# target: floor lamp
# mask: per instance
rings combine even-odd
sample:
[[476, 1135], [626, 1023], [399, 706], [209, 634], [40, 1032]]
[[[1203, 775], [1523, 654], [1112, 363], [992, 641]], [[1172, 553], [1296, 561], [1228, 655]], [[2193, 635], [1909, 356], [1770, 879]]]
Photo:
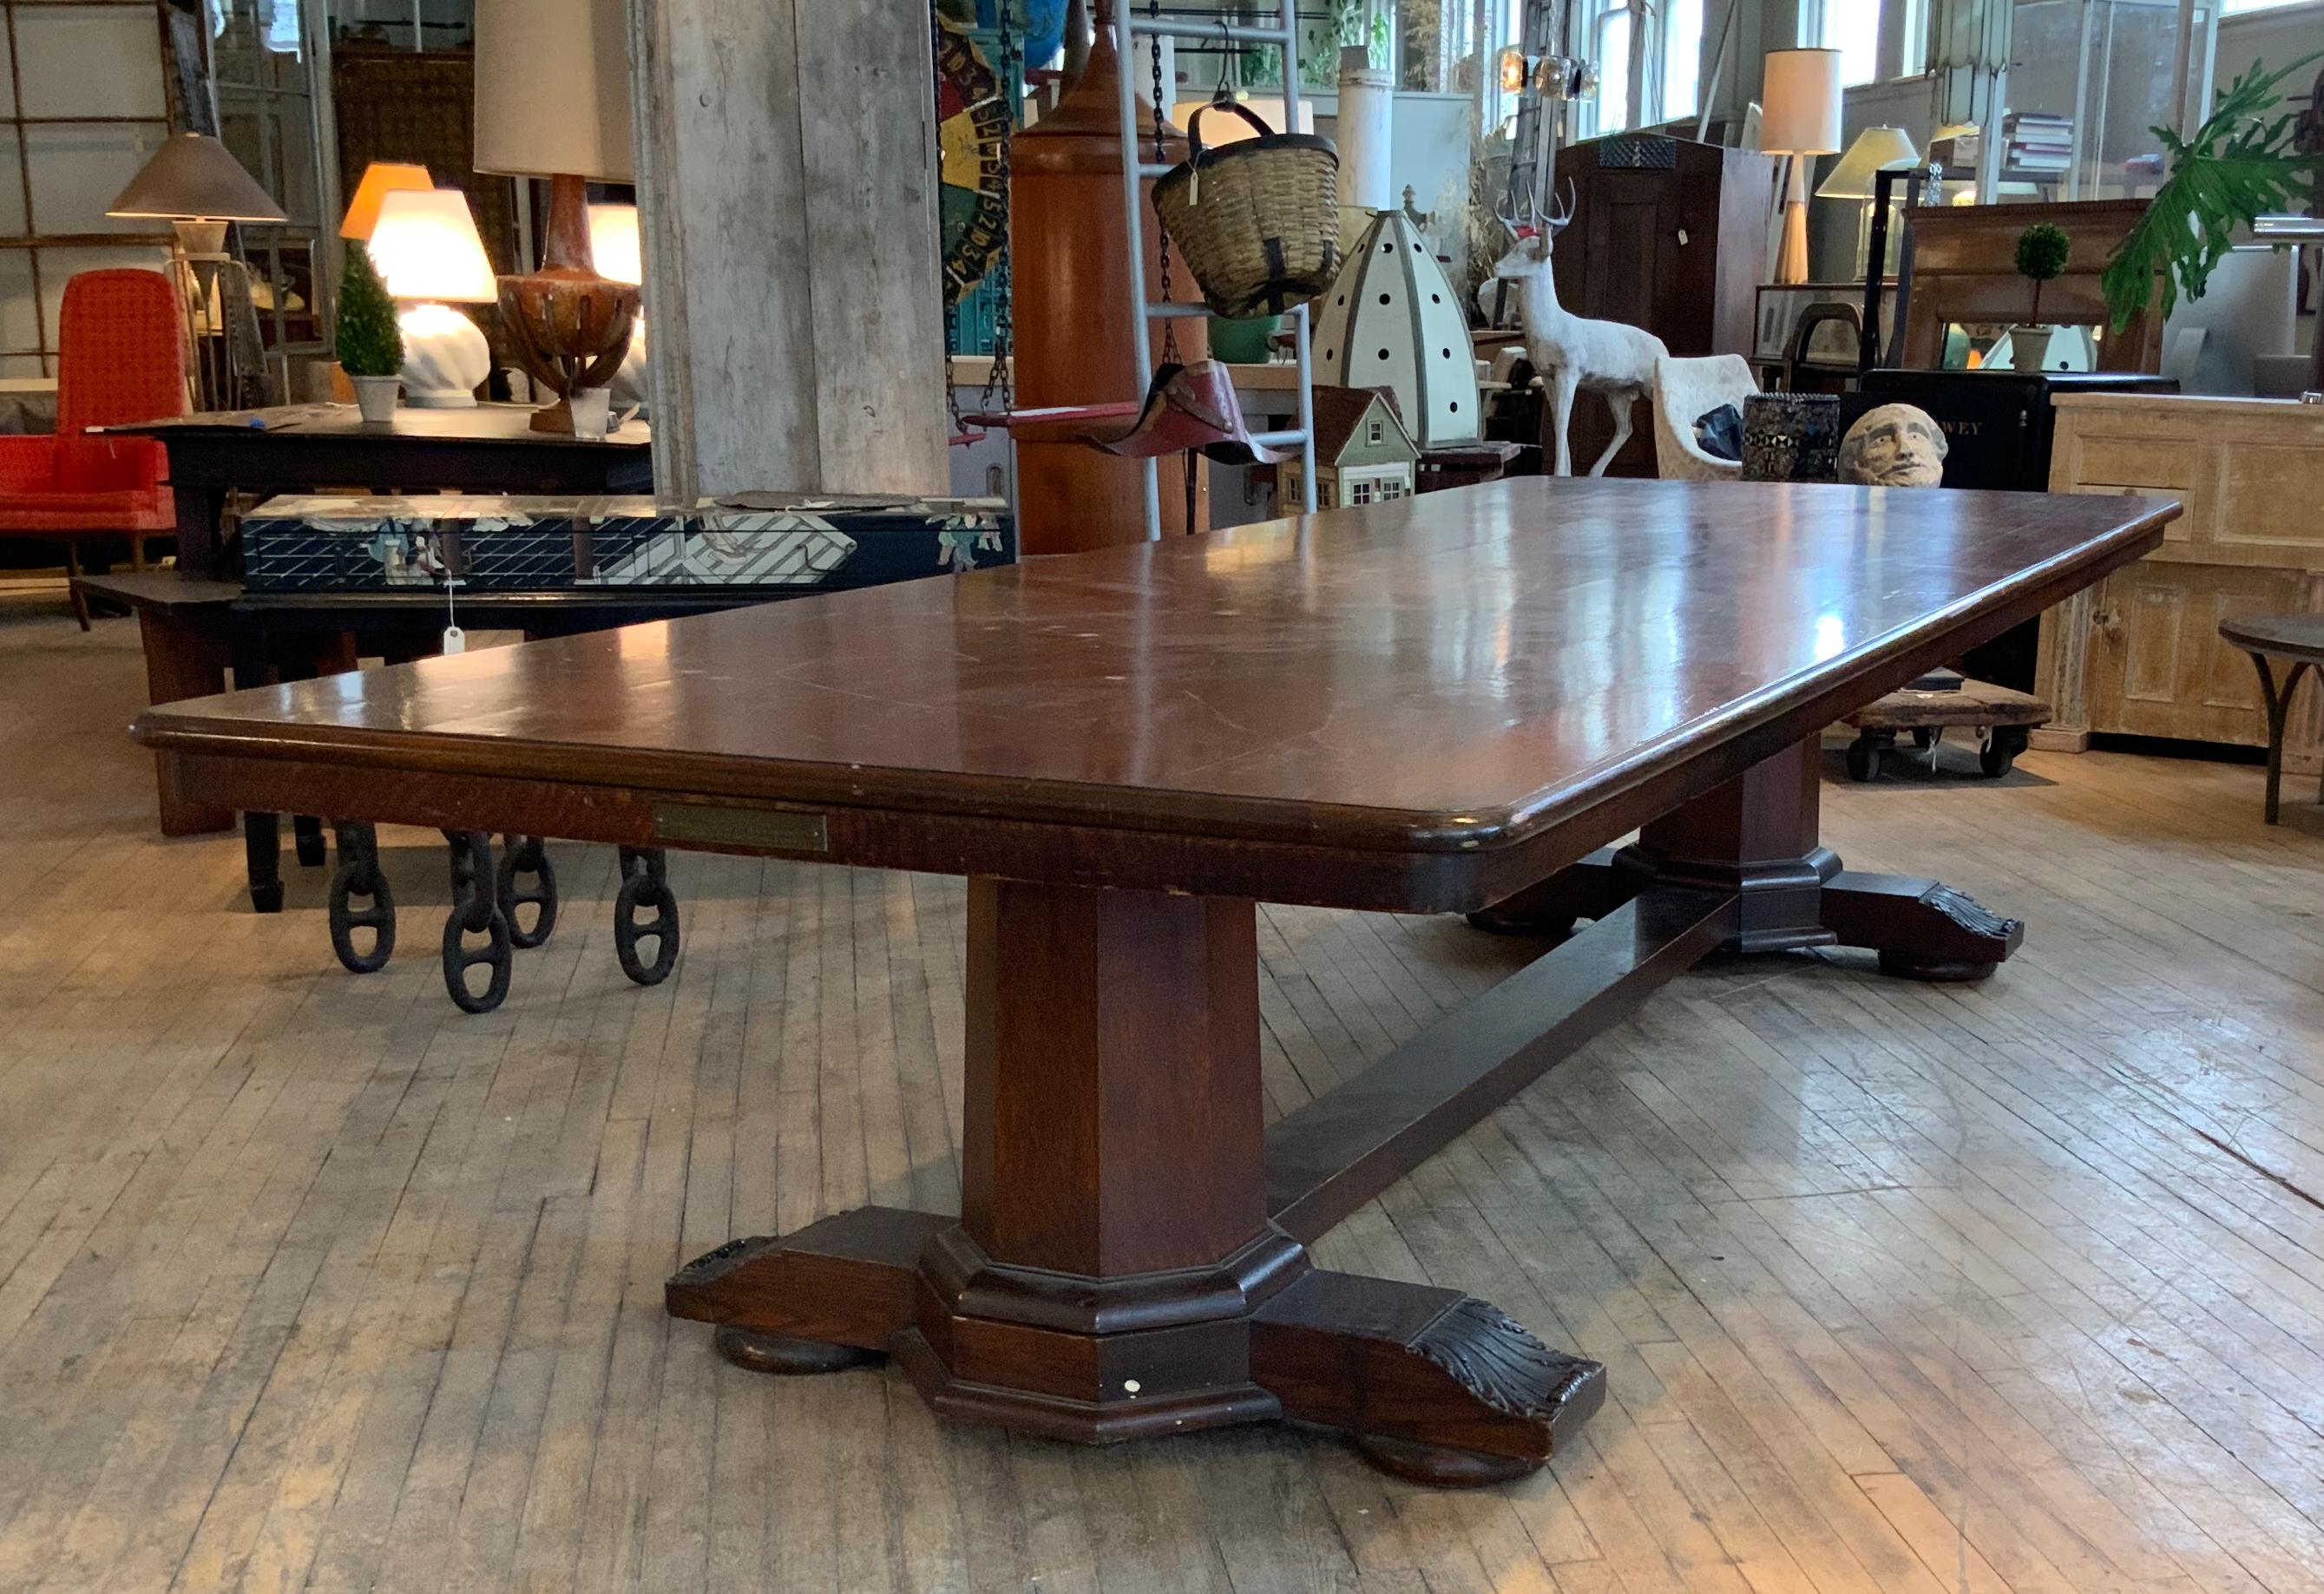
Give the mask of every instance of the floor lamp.
[[232, 223], [281, 224], [288, 216], [217, 139], [190, 131], [167, 139], [107, 207], [113, 217], [168, 219], [178, 238], [172, 263], [186, 310], [185, 323], [200, 409], [238, 407], [244, 381], [263, 360], [262, 349], [236, 346], [257, 340], [254, 315], [239, 330], [230, 322], [220, 288], [221, 267], [242, 267], [226, 250], [226, 228]]
[[1815, 155], [1837, 152], [1841, 149], [1840, 52], [1833, 49], [1805, 48], [1769, 51], [1765, 60], [1760, 145], [1762, 152], [1788, 156], [1783, 233], [1774, 279], [1778, 283], [1801, 283], [1809, 280], [1806, 222], [1806, 160]]

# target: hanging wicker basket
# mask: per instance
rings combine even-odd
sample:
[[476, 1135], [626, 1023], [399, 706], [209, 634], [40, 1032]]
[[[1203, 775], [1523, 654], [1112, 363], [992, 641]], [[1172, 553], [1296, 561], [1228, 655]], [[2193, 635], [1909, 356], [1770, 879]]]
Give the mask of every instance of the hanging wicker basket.
[[1188, 124], [1189, 158], [1157, 180], [1152, 199], [1167, 236], [1187, 263], [1213, 314], [1231, 318], [1279, 313], [1323, 293], [1334, 279], [1339, 266], [1336, 152], [1329, 141], [1311, 134], [1277, 134], [1250, 109], [1229, 101], [1223, 104], [1254, 125], [1257, 137], [1206, 149], [1201, 133], [1203, 116], [1222, 104], [1214, 102], [1197, 108]]

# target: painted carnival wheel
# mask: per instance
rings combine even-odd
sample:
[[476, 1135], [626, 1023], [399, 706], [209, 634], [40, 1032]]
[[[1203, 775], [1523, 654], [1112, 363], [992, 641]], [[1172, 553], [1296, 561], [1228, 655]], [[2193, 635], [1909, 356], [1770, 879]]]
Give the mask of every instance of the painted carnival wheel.
[[1007, 230], [1005, 146], [1010, 123], [1001, 77], [970, 32], [947, 18], [938, 17], [936, 91], [940, 161], [939, 204], [944, 286], [946, 305], [955, 304], [986, 275], [1005, 245]]

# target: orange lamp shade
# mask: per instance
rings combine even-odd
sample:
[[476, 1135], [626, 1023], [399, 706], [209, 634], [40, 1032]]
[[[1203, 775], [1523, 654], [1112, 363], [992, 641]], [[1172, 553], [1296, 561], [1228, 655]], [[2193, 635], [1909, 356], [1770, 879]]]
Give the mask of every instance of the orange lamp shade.
[[399, 190], [430, 190], [434, 186], [431, 176], [424, 166], [410, 163], [374, 161], [367, 168], [347, 208], [338, 234], [344, 238], [368, 242], [376, 227], [383, 201], [388, 193]]

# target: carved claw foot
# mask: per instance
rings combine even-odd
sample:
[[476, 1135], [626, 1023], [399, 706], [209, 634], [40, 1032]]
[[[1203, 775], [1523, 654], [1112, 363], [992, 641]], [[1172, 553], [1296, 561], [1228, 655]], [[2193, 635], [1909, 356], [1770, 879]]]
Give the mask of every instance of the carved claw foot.
[[1933, 881], [1842, 871], [1823, 888], [1821, 911], [1823, 923], [1841, 944], [1877, 949], [1883, 973], [1932, 981], [1962, 981], [1986, 978], [2022, 944], [2024, 921], [1994, 914], [1960, 891]]
[[1503, 1481], [1537, 1469], [1553, 1454], [1556, 1442], [1603, 1404], [1605, 1369], [1598, 1363], [1554, 1351], [1489, 1304], [1443, 1289], [1316, 1270], [1268, 1302], [1252, 1322], [1252, 1379], [1277, 1397], [1286, 1418], [1344, 1430], [1373, 1462], [1399, 1476], [1441, 1487], [1471, 1487]]
[[727, 1326], [717, 1330], [714, 1341], [716, 1351], [729, 1362], [752, 1372], [795, 1376], [823, 1374], [882, 1364], [888, 1359], [884, 1351], [764, 1333]]

